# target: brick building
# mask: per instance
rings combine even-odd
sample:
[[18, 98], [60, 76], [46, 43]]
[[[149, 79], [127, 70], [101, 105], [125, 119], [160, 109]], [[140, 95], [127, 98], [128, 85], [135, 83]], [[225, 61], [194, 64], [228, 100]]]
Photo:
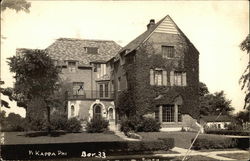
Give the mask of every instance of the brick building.
[[[150, 115], [162, 123], [162, 130], [179, 130], [183, 127], [196, 129], [198, 127], [196, 120], [199, 115], [197, 108], [198, 104], [199, 64], [199, 52], [168, 15], [156, 23], [152, 19], [147, 26], [147, 30], [121, 49], [116, 57], [110, 60], [113, 68], [112, 79], [114, 83], [115, 94], [115, 98], [119, 100], [119, 92], [126, 90], [133, 89], [134, 95], [138, 100], [135, 100], [135, 107], [139, 106], [144, 103], [139, 101], [146, 97], [147, 97], [147, 93], [152, 96], [143, 101], [150, 101], [154, 104], [146, 115]], [[136, 73], [132, 81], [128, 80], [132, 72], [127, 70], [126, 65], [135, 63], [141, 65], [133, 66], [133, 72]], [[155, 57], [159, 57], [155, 59], [156, 62], [151, 61]], [[144, 59], [145, 62], [140, 62], [140, 59]], [[144, 56], [140, 57], [139, 54], [144, 54]], [[145, 59], [147, 57], [150, 59]]]
[[[198, 104], [199, 66], [199, 52], [168, 15], [155, 24], [155, 20], [150, 20], [146, 31], [122, 48], [118, 44], [113, 41], [101, 40], [92, 40], [65, 38], [58, 39], [46, 49], [50, 56], [55, 60], [55, 64], [62, 69], [61, 78], [72, 86], [72, 90], [68, 92], [68, 103], [67, 108], [68, 118], [75, 117], [81, 120], [89, 121], [92, 118], [101, 117], [106, 119], [113, 123], [123, 117], [116, 111], [118, 107], [117, 101], [120, 92], [134, 88], [136, 98], [144, 98], [149, 102], [153, 102], [151, 109], [144, 114], [158, 120], [162, 125], [162, 130], [180, 130], [182, 127], [187, 128], [197, 128], [197, 124], [196, 120], [199, 115], [197, 108]], [[129, 80], [130, 72], [125, 67], [129, 64], [139, 64], [141, 51], [143, 46], [147, 49], [149, 46], [151, 50], [146, 50], [148, 61], [136, 66], [134, 71], [141, 74], [137, 74], [135, 78], [136, 84]], [[151, 58], [158, 56], [158, 61], [152, 64]], [[138, 87], [143, 87], [141, 92]], [[149, 93], [151, 98], [146, 98]], [[140, 106], [138, 101], [136, 105]], [[144, 109], [135, 109], [139, 111]]]
[[67, 110], [68, 114], [68, 118], [75, 117], [81, 120], [89, 121], [91, 118], [98, 117], [102, 117], [107, 119], [111, 122], [114, 122], [115, 118], [115, 111], [113, 97], [113, 87], [110, 81], [110, 71], [111, 67], [106, 63], [110, 58], [114, 57], [121, 48], [118, 44], [113, 41], [101, 40], [87, 40], [79, 39], [63, 38], [58, 39], [51, 45], [46, 49], [51, 57], [54, 59], [57, 66], [61, 67], [61, 77], [63, 81], [72, 84], [72, 90], [68, 92], [68, 106]]

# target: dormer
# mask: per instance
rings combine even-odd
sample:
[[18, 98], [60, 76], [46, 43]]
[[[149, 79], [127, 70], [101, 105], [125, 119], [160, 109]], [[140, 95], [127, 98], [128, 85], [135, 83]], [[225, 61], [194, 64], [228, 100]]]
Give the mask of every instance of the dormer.
[[99, 52], [99, 51], [98, 47], [84, 47], [84, 49], [85, 53], [90, 54], [98, 54]]

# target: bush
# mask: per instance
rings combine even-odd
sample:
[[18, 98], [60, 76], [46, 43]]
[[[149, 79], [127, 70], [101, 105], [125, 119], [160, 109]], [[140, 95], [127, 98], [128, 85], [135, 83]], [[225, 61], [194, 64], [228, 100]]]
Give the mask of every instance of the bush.
[[68, 125], [67, 121], [68, 123], [67, 115], [65, 114], [59, 113], [55, 113], [51, 115], [51, 129], [54, 130], [66, 130]]
[[74, 118], [71, 118], [68, 120], [67, 121], [65, 129], [65, 131], [70, 132], [80, 132], [82, 127], [81, 124], [81, 123], [77, 118], [73, 117]]
[[134, 116], [129, 119], [123, 119], [121, 122], [121, 129], [119, 129], [125, 133], [126, 133], [130, 131], [141, 132], [157, 132], [161, 128], [160, 123], [156, 121], [156, 120], [152, 118], [148, 118], [138, 117]]
[[103, 119], [104, 118], [94, 118], [96, 119], [91, 119], [91, 121], [89, 122], [87, 122], [87, 126], [86, 127], [87, 132], [92, 133], [100, 133], [108, 130], [109, 123], [108, 121]]
[[[229, 148], [233, 148], [237, 147], [237, 143], [236, 140], [235, 140], [231, 138], [218, 138], [215, 137], [211, 138], [197, 138], [195, 142], [194, 143], [192, 148], [196, 150], [205, 149], [220, 149]], [[193, 139], [190, 141], [193, 142]]]
[[208, 134], [212, 134], [227, 135], [234, 135], [245, 136], [249, 136], [250, 134], [249, 130], [248, 132], [246, 131], [239, 131], [229, 130], [225, 130], [219, 129], [221, 130], [217, 129], [219, 130], [206, 130], [207, 135]]
[[[197, 150], [204, 149], [217, 149], [234, 148], [247, 149], [249, 148], [249, 144], [250, 138], [245, 138], [247, 137], [241, 138], [229, 138], [213, 137], [211, 138], [197, 138], [197, 139], [194, 143], [192, 148]], [[193, 140], [194, 139], [190, 140], [193, 141]]]

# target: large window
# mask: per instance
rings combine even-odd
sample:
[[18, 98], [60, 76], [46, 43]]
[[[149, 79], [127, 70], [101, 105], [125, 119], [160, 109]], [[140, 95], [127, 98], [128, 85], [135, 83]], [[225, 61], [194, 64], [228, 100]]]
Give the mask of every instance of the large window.
[[174, 46], [162, 46], [162, 54], [163, 58], [173, 58], [174, 56]]
[[73, 89], [74, 95], [84, 95], [84, 82], [73, 82]]
[[180, 109], [180, 105], [176, 106], [173, 104], [169, 105], [165, 105], [159, 106], [155, 109], [154, 113], [155, 111], [155, 119], [160, 122], [169, 122], [171, 123], [175, 122], [179, 121], [177, 122], [182, 122], [182, 117]]
[[167, 106], [163, 106], [162, 109], [162, 122], [174, 122], [175, 121], [174, 116], [175, 116], [174, 113], [175, 115], [174, 105], [165, 105]]

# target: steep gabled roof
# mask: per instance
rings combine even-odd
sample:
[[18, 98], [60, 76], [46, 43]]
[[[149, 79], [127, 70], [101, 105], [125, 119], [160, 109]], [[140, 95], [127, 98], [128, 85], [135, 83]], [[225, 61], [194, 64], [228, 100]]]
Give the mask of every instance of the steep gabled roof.
[[[121, 48], [121, 46], [116, 43], [117, 42], [106, 40], [93, 40], [83, 39], [63, 38], [59, 38], [51, 45], [46, 49], [49, 54], [53, 59], [61, 61], [64, 60], [70, 60], [79, 61], [79, 64], [89, 64], [90, 62], [94, 62], [96, 61], [101, 62], [105, 62], [116, 55]], [[98, 49], [98, 54], [87, 53], [86, 51], [86, 47], [97, 47]]]
[[132, 41], [126, 45], [126, 46], [121, 49], [119, 53], [121, 53], [125, 51], [125, 50], [128, 51], [127, 54], [136, 49], [148, 39], [149, 39], [152, 33], [157, 32], [163, 33], [178, 34], [182, 36], [183, 36], [184, 39], [193, 46], [195, 50], [199, 53], [198, 51], [186, 36], [179, 28], [171, 18], [169, 15], [167, 15], [159, 21], [152, 27], [147, 30]]

